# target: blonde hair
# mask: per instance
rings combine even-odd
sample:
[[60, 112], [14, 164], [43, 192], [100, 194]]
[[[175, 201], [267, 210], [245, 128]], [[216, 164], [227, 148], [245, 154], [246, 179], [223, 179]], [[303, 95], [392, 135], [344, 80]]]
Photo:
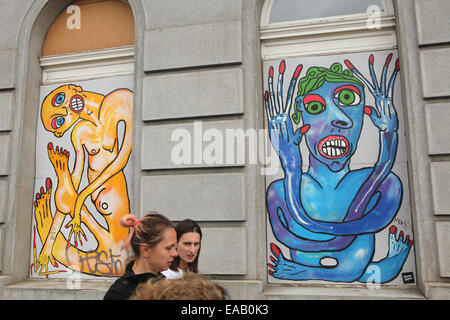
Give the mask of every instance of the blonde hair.
[[144, 283], [140, 284], [137, 288], [135, 294], [129, 299], [134, 300], [223, 300], [227, 299], [227, 293], [223, 287], [209, 280], [202, 275], [196, 273], [186, 272], [181, 279], [175, 279], [156, 281], [151, 279]]

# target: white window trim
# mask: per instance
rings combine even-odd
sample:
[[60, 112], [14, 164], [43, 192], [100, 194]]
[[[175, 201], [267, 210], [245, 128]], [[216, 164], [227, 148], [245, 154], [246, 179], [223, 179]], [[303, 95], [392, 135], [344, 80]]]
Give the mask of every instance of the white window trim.
[[320, 55], [346, 53], [366, 51], [393, 49], [397, 46], [395, 32], [395, 16], [391, 0], [383, 0], [384, 11], [380, 13], [379, 29], [368, 29], [367, 24], [369, 15], [365, 13], [312, 19], [273, 23], [269, 23], [270, 12], [275, 0], [269, 0], [264, 3], [261, 19], [260, 35], [261, 43], [261, 51], [263, 60], [268, 60], [300, 56]]
[[43, 69], [43, 75], [42, 84], [44, 85], [64, 82], [69, 81], [79, 81], [100, 78], [133, 74], [134, 72], [134, 46], [126, 46], [122, 47], [112, 48], [97, 50], [49, 56], [40, 57], [40, 65]]

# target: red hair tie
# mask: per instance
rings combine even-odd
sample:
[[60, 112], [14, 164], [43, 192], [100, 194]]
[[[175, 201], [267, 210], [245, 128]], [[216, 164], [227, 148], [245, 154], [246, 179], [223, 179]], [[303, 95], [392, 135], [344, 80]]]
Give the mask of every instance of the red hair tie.
[[121, 251], [128, 248], [130, 244], [131, 240], [131, 238], [135, 230], [136, 226], [141, 220], [136, 218], [133, 214], [128, 214], [123, 216], [120, 220], [120, 225], [123, 227], [128, 228], [132, 227], [133, 231], [129, 233], [129, 234], [126, 240], [122, 245], [121, 247]]
[[135, 228], [138, 223], [142, 221], [139, 219], [137, 219], [133, 222], [132, 227]]

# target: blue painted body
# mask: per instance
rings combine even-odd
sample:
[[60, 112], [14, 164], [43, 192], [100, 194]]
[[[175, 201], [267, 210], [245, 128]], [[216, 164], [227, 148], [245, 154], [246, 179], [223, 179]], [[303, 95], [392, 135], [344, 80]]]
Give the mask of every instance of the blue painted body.
[[[340, 282], [373, 281], [373, 271], [377, 270], [377, 281], [381, 283], [389, 282], [396, 277], [401, 270], [413, 243], [401, 235], [396, 238], [396, 229], [390, 229], [389, 237], [390, 249], [388, 255], [380, 261], [373, 261], [375, 249], [375, 234], [390, 225], [401, 206], [403, 190], [401, 181], [391, 170], [396, 158], [398, 139], [398, 119], [392, 100], [395, 80], [398, 70], [398, 65], [386, 86], [386, 73], [391, 55], [384, 66], [379, 88], [373, 70], [373, 59], [368, 61], [373, 83], [369, 82], [357, 69], [350, 68], [360, 81], [344, 79], [323, 82], [320, 86], [298, 96], [296, 101], [303, 125], [294, 132], [289, 112], [293, 85], [297, 79], [292, 78], [286, 106], [282, 102], [282, 96], [278, 96], [279, 109], [275, 107], [275, 98], [272, 86], [273, 68], [269, 77], [270, 102], [266, 92], [266, 109], [270, 137], [273, 147], [278, 153], [285, 178], [270, 183], [266, 196], [269, 219], [275, 238], [289, 249], [291, 259], [286, 259], [276, 244], [271, 244], [272, 253], [269, 274], [273, 277], [281, 279], [300, 280], [314, 279]], [[355, 170], [350, 170], [350, 161], [356, 150], [363, 125], [365, 114], [369, 115], [372, 122], [379, 130], [379, 156], [374, 166]], [[309, 166], [307, 172], [302, 172], [302, 158], [298, 144], [304, 137], [309, 151]], [[374, 108], [365, 107], [364, 84], [374, 96], [377, 104]], [[284, 65], [282, 60], [278, 88], [282, 92]]]

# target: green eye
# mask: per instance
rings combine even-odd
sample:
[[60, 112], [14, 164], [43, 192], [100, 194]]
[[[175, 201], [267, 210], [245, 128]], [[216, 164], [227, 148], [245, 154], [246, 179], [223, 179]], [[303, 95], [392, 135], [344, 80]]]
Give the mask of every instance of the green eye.
[[338, 105], [341, 106], [352, 106], [357, 105], [359, 104], [361, 99], [357, 92], [354, 91], [350, 89], [342, 89], [336, 93], [335, 97], [338, 101]]
[[305, 106], [306, 111], [311, 114], [318, 114], [324, 111], [325, 109], [325, 105], [318, 101], [312, 101], [308, 103]]

